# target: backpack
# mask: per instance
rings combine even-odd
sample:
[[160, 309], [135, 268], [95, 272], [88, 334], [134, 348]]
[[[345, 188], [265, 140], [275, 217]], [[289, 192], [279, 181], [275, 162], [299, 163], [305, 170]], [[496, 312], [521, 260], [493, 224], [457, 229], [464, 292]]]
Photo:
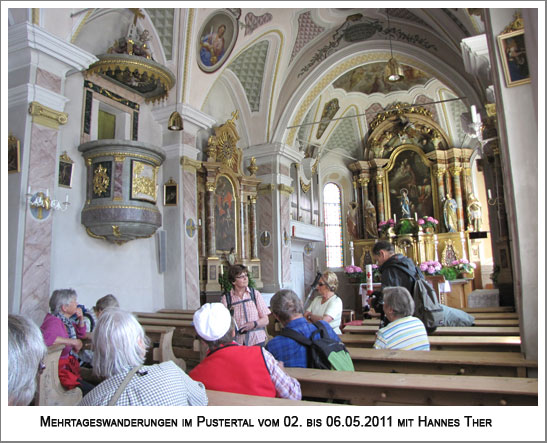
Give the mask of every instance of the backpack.
[[414, 316], [421, 320], [428, 331], [432, 331], [439, 326], [444, 326], [444, 311], [442, 306], [438, 301], [437, 294], [431, 285], [425, 279], [420, 278], [420, 274], [417, 268], [414, 276], [404, 267], [395, 264], [391, 266], [404, 272], [415, 280], [414, 283], [412, 294], [415, 305]]
[[[232, 306], [231, 291], [228, 291], [224, 293], [224, 294], [226, 298], [227, 305], [227, 309], [230, 310]], [[249, 288], [250, 290], [251, 300], [255, 303], [255, 307], [257, 305], [256, 300], [255, 289], [253, 288]]]
[[280, 335], [293, 339], [298, 343], [307, 347], [308, 355], [308, 368], [326, 369], [342, 371], [354, 371], [353, 363], [350, 355], [343, 343], [330, 337], [327, 330], [320, 320], [312, 324], [318, 329], [312, 332], [310, 339], [298, 332], [288, 328], [283, 328]]

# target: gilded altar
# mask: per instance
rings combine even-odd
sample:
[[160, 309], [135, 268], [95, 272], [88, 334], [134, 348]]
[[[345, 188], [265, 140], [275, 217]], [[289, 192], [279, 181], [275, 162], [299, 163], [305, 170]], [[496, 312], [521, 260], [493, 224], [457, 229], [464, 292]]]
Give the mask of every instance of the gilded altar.
[[200, 221], [198, 228], [200, 251], [200, 285], [203, 293], [220, 293], [219, 276], [227, 271], [229, 266], [234, 263], [243, 264], [248, 267], [251, 276], [258, 288], [262, 287], [261, 274], [261, 263], [258, 256], [256, 203], [258, 186], [260, 182], [255, 175], [257, 168], [253, 157], [247, 169], [250, 175], [245, 174], [242, 167], [243, 161], [242, 150], [236, 146], [239, 138], [235, 122], [239, 116], [236, 110], [229, 119], [221, 126], [214, 128], [214, 134], [209, 137], [205, 153], [207, 159], [198, 172], [198, 210]]

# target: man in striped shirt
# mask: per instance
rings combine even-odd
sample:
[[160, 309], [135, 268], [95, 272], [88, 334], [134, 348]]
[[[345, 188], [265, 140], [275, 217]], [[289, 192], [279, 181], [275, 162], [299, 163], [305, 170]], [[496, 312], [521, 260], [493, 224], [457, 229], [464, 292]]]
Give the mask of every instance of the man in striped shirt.
[[384, 305], [383, 309], [386, 317], [390, 322], [378, 331], [376, 341], [372, 347], [378, 349], [420, 350], [430, 350], [430, 345], [425, 327], [421, 320], [412, 316], [415, 305], [412, 297], [406, 288], [402, 287], [387, 287], [383, 289]]

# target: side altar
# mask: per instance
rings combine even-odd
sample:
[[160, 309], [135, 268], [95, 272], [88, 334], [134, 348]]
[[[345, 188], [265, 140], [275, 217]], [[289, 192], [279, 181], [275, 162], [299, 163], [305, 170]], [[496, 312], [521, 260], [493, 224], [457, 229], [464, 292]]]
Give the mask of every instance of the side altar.
[[255, 175], [257, 168], [253, 157], [248, 168], [250, 175], [245, 175], [242, 169], [243, 157], [242, 150], [236, 146], [239, 138], [235, 122], [239, 114], [235, 111], [230, 119], [220, 126], [214, 129], [214, 134], [209, 137], [206, 152], [207, 160], [202, 162], [202, 166], [198, 173], [198, 212], [203, 223], [198, 226], [200, 270], [200, 289], [206, 301], [212, 301], [219, 296], [222, 290], [218, 280], [220, 275], [228, 270], [228, 266], [238, 263], [247, 266], [257, 288], [262, 288], [261, 273], [261, 263], [258, 256], [256, 203], [258, 186], [261, 182]]

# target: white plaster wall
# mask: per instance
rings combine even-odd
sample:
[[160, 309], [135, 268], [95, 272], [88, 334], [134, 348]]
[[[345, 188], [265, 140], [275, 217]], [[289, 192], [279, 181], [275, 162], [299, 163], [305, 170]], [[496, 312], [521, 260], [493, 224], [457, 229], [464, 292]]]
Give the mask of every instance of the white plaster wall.
[[[78, 149], [80, 141], [80, 122], [82, 118], [83, 100], [82, 88], [84, 79], [80, 73], [68, 77], [64, 92], [70, 100], [65, 109], [69, 116], [69, 125], [60, 129], [60, 141], [57, 156], [65, 150], [74, 163], [72, 189], [58, 188], [54, 190], [55, 196], [63, 200], [68, 193], [71, 204], [66, 213], [53, 213], [53, 221], [50, 292], [58, 288], [74, 288], [79, 296], [79, 301], [88, 307], [92, 307], [97, 299], [109, 293], [115, 294], [121, 306], [134, 311], [151, 311], [164, 307], [163, 294], [163, 276], [158, 271], [158, 256], [155, 236], [147, 239], [134, 240], [119, 246], [89, 236], [80, 221], [81, 211], [85, 203], [85, 194], [86, 172], [83, 158]], [[150, 143], [161, 139], [157, 125], [151, 117], [146, 106], [142, 106], [139, 121], [139, 140]], [[163, 210], [160, 202], [158, 209]], [[157, 183], [162, 183], [160, 176]]]

